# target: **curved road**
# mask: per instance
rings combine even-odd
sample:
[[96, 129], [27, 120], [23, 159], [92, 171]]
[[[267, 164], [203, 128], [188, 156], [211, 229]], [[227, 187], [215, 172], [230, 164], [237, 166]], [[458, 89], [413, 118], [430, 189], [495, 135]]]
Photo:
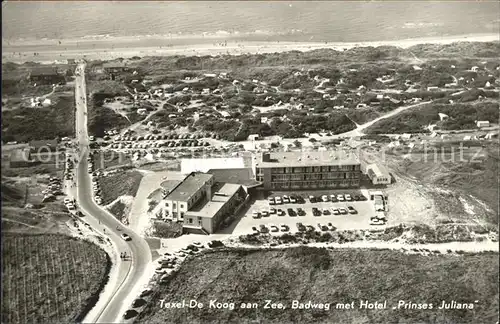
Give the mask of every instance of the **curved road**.
[[[84, 70], [84, 64], [77, 67], [80, 73], [76, 76], [75, 83], [76, 117], [76, 127], [79, 146], [79, 154], [76, 174], [77, 184], [77, 202], [83, 213], [87, 216], [86, 221], [97, 230], [107, 235], [112, 242], [118, 253], [125, 252], [132, 257], [130, 261], [122, 261], [116, 257], [117, 261], [112, 269], [111, 277], [115, 276], [116, 280], [110, 280], [101, 294], [99, 301], [88, 317], [92, 314], [94, 318], [85, 320], [100, 323], [110, 323], [122, 321], [122, 313], [126, 301], [136, 296], [131, 296], [137, 289], [136, 285], [140, 283], [142, 277], [145, 273], [146, 268], [151, 261], [151, 251], [145, 240], [121, 224], [113, 215], [101, 208], [94, 202], [90, 176], [87, 171], [88, 165], [87, 159], [89, 155], [89, 142], [87, 130], [87, 116], [86, 93]], [[126, 242], [120, 236], [125, 231], [133, 240]]]

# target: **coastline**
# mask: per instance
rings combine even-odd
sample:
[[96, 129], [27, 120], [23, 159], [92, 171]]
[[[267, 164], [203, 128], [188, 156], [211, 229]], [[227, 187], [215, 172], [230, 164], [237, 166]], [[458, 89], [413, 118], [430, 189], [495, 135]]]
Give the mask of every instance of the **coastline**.
[[[229, 40], [224, 46], [213, 39], [176, 39], [152, 37], [125, 37], [90, 39], [74, 39], [62, 40], [60, 45], [58, 40], [44, 40], [24, 41], [6, 44], [2, 44], [2, 58], [4, 62], [10, 62], [21, 63], [30, 61], [48, 64], [53, 63], [59, 63], [68, 59], [109, 60], [120, 58], [128, 58], [134, 56], [163, 56], [174, 55], [197, 56], [210, 55], [214, 56], [227, 54], [234, 55], [269, 53], [297, 50], [298, 51], [307, 51], [319, 49], [327, 49], [342, 50], [356, 47], [379, 46], [393, 46], [405, 48], [420, 44], [449, 44], [457, 42], [486, 42], [499, 41], [500, 36], [496, 34], [469, 34], [465, 35], [419, 38], [396, 40], [357, 42], [300, 42], [258, 41], [241, 41]], [[34, 55], [35, 51], [38, 55]]]

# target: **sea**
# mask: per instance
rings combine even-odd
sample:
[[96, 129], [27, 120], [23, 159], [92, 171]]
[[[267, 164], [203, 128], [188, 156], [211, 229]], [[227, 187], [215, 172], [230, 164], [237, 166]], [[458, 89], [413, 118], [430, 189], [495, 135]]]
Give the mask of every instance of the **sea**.
[[213, 42], [215, 40], [324, 42], [347, 42], [380, 41], [473, 34], [499, 33], [500, 24], [500, 1], [494, 1], [306, 1], [190, 1], [186, 2], [162, 1], [35, 1], [4, 1], [2, 5], [2, 42], [51, 39], [91, 39], [133, 36], [140, 38], [155, 37], [166, 37], [175, 40], [189, 40]]

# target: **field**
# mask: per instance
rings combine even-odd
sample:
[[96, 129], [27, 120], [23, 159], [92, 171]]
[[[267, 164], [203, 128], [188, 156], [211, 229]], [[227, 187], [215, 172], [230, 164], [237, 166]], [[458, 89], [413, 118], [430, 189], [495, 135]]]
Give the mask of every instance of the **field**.
[[[386, 250], [332, 250], [302, 247], [293, 249], [260, 251], [232, 250], [206, 253], [188, 261], [167, 285], [161, 287], [136, 322], [145, 323], [202, 323], [216, 321], [220, 323], [253, 323], [257, 322], [274, 323], [432, 323], [494, 323], [498, 316], [498, 253], [459, 256], [432, 256], [412, 255]], [[290, 309], [292, 300], [317, 303], [331, 303], [335, 309], [335, 303], [356, 303], [353, 310], [304, 310]], [[207, 306], [200, 309], [161, 309], [159, 298], [171, 302], [194, 299]], [[473, 310], [439, 310], [435, 308], [443, 301], [478, 302]], [[391, 309], [400, 299], [417, 303], [433, 303], [434, 308], [430, 310]], [[376, 310], [359, 308], [359, 300], [387, 302], [388, 309]], [[208, 307], [210, 299], [217, 299], [221, 302], [234, 302], [237, 307], [233, 310], [217, 310]], [[283, 303], [287, 309], [263, 309], [264, 302], [268, 299]], [[242, 302], [252, 302], [260, 304], [258, 309], [242, 309], [238, 307]]]
[[118, 171], [120, 172], [113, 173], [100, 178], [99, 181], [103, 194], [102, 196], [103, 200], [103, 204], [106, 205], [112, 202], [121, 196], [135, 196], [137, 192], [142, 178], [142, 174], [137, 171]]
[[2, 323], [27, 323], [72, 322], [81, 321], [90, 304], [100, 290], [102, 282], [107, 279], [107, 272], [109, 271], [110, 261], [106, 253], [94, 244], [58, 234], [38, 235], [3, 233], [2, 238], [3, 253], [2, 276]]
[[121, 152], [111, 151], [103, 151], [97, 150], [93, 156], [93, 162], [96, 168], [103, 169], [128, 165], [130, 165], [132, 162], [129, 155]]
[[[472, 104], [432, 104], [410, 111], [404, 112], [396, 116], [381, 120], [376, 123], [367, 129], [368, 134], [410, 133], [423, 132], [428, 125], [433, 124], [437, 124], [435, 129], [448, 130], [477, 129], [475, 121], [481, 120], [486, 120], [493, 124], [498, 123], [499, 115], [499, 109], [498, 100], [491, 102], [484, 102]], [[441, 121], [437, 113], [443, 113], [450, 117]]]
[[[386, 165], [388, 165], [396, 178], [396, 182], [388, 190], [394, 208], [390, 211], [395, 215], [404, 213], [397, 205], [417, 203], [427, 196], [432, 201], [437, 210], [429, 209], [425, 210], [425, 206], [407, 206], [416, 214], [420, 209], [424, 210], [421, 221], [430, 225], [438, 218], [442, 220], [491, 226], [498, 228], [498, 188], [499, 178], [498, 173], [499, 145], [494, 143], [483, 143], [485, 147], [478, 147], [460, 150], [452, 144], [447, 145], [449, 151], [453, 146], [455, 154], [443, 154], [447, 149], [438, 150], [437, 160], [432, 150], [425, 154], [415, 152], [405, 157], [401, 154], [387, 154]], [[411, 200], [404, 192], [414, 192], [414, 196]], [[433, 219], [427, 219], [435, 214], [442, 215]], [[465, 161], [459, 160], [461, 155]]]
[[52, 101], [52, 105], [48, 107], [38, 108], [21, 108], [2, 112], [2, 140], [5, 142], [15, 141], [20, 142], [26, 142], [32, 140], [53, 139], [57, 137], [61, 138], [66, 136], [70, 137], [74, 137], [75, 111], [74, 95], [58, 94], [50, 97]]

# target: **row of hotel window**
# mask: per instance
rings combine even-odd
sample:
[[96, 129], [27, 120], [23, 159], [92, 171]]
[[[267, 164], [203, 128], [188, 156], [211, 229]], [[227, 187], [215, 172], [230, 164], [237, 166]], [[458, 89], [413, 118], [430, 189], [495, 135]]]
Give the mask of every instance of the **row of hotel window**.
[[270, 186], [274, 189], [285, 188], [294, 188], [298, 189], [303, 188], [329, 188], [342, 187], [359, 186], [359, 180], [344, 180], [340, 181], [312, 181], [290, 182], [272, 182]]
[[342, 173], [336, 173], [302, 174], [293, 174], [271, 175], [271, 181], [295, 181], [312, 180], [343, 179], [356, 179], [360, 178], [360, 174], [356, 172], [357, 173]]
[[[313, 173], [324, 172], [347, 171], [353, 171], [360, 170], [360, 165], [336, 165], [334, 166], [325, 166], [303, 167], [294, 167], [276, 168], [272, 168], [271, 171], [272, 174], [293, 173]], [[259, 170], [256, 171], [259, 173]]]

